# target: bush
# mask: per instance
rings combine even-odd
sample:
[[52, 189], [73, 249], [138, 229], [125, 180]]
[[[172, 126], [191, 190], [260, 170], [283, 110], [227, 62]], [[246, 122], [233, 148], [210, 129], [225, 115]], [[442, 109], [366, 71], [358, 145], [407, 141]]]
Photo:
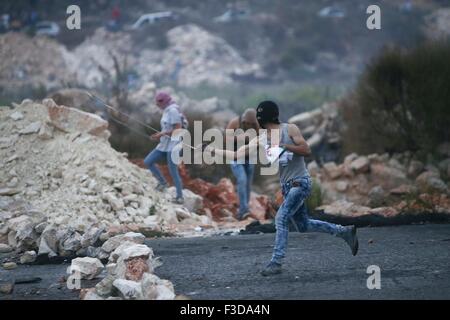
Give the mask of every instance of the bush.
[[311, 193], [307, 200], [307, 205], [309, 212], [313, 212], [316, 208], [321, 206], [322, 204], [323, 198], [322, 193], [322, 189], [320, 185], [317, 180], [313, 179], [313, 181]]
[[445, 42], [424, 44], [413, 49], [385, 48], [381, 54], [369, 64], [353, 93], [341, 101], [341, 108], [343, 117], [347, 126], [343, 132], [344, 140], [344, 154], [351, 152], [357, 152], [363, 154], [374, 152], [384, 152], [421, 151], [431, 152], [439, 143], [450, 140], [449, 132], [450, 114], [448, 110], [450, 102], [450, 42]]

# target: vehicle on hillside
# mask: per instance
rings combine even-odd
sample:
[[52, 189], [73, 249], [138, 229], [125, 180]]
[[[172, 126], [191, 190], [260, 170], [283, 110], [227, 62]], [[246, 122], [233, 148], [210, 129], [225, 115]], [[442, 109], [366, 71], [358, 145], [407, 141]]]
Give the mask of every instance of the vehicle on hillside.
[[52, 37], [54, 37], [58, 36], [60, 32], [60, 28], [58, 24], [54, 22], [48, 21], [41, 21], [43, 22], [38, 22], [36, 25], [36, 29], [35, 34], [38, 35], [44, 35]]
[[141, 28], [147, 26], [145, 25], [150, 25], [158, 23], [162, 21], [169, 20], [176, 20], [177, 18], [175, 14], [171, 11], [166, 11], [162, 12], [150, 13], [142, 15], [135, 23], [131, 25], [128, 29], [135, 30], [141, 29]]

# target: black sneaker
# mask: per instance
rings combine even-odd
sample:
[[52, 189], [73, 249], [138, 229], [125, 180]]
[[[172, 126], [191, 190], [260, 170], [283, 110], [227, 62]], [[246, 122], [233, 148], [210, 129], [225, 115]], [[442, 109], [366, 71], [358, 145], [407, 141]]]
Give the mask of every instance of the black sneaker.
[[270, 262], [265, 268], [265, 269], [261, 271], [261, 275], [264, 276], [269, 276], [276, 275], [282, 273], [282, 268], [281, 264], [273, 262]]
[[178, 197], [179, 198], [174, 198], [170, 201], [175, 204], [180, 204], [180, 205], [184, 204], [184, 198]]
[[248, 212], [245, 213], [241, 215], [240, 214], [239, 221], [247, 220], [246, 219], [250, 217], [250, 213]]
[[347, 226], [349, 227], [345, 227], [345, 229], [343, 232], [340, 236], [343, 240], [344, 239], [351, 249], [353, 256], [356, 256], [358, 252], [359, 244], [357, 234], [357, 228], [354, 226]]

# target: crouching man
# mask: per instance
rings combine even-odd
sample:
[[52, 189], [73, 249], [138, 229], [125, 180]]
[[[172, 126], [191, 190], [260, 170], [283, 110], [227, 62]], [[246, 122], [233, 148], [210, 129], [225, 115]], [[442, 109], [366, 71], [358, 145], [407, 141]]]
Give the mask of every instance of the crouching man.
[[[248, 217], [249, 213], [249, 205], [254, 174], [255, 164], [250, 162], [248, 154], [244, 159], [233, 160], [231, 163], [231, 169], [237, 181], [237, 188], [239, 199], [239, 204], [238, 219], [242, 220]], [[231, 120], [226, 129], [227, 146], [234, 145], [234, 151], [237, 151], [238, 147], [249, 143], [249, 137], [246, 133], [252, 129], [256, 132], [258, 131], [259, 127], [256, 116], [256, 111], [253, 109], [247, 109], [242, 115]]]

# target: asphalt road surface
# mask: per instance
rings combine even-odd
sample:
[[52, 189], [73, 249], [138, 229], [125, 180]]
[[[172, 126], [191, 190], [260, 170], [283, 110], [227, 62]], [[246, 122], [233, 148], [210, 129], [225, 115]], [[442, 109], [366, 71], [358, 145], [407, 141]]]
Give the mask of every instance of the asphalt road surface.
[[[237, 300], [254, 299], [450, 299], [450, 225], [418, 225], [407, 226], [359, 229], [360, 249], [358, 256], [354, 257], [343, 240], [324, 234], [306, 234], [290, 233], [289, 246], [282, 274], [265, 278], [258, 273], [270, 258], [273, 246], [274, 234], [196, 238], [183, 238], [150, 240], [146, 243], [153, 248], [156, 255], [161, 257], [164, 264], [156, 270], [157, 275], [174, 283], [177, 294], [185, 295], [193, 299], [233, 299]], [[29, 276], [40, 276], [43, 280], [37, 284], [17, 285], [12, 296], [0, 296], [0, 299], [76, 299], [77, 294], [66, 289], [58, 280], [64, 273], [67, 265], [53, 265], [51, 266], [22, 266], [12, 271], [0, 271], [0, 278], [6, 275], [18, 277]], [[380, 278], [381, 289], [368, 290], [367, 285], [367, 267], [375, 265], [381, 269]]]

